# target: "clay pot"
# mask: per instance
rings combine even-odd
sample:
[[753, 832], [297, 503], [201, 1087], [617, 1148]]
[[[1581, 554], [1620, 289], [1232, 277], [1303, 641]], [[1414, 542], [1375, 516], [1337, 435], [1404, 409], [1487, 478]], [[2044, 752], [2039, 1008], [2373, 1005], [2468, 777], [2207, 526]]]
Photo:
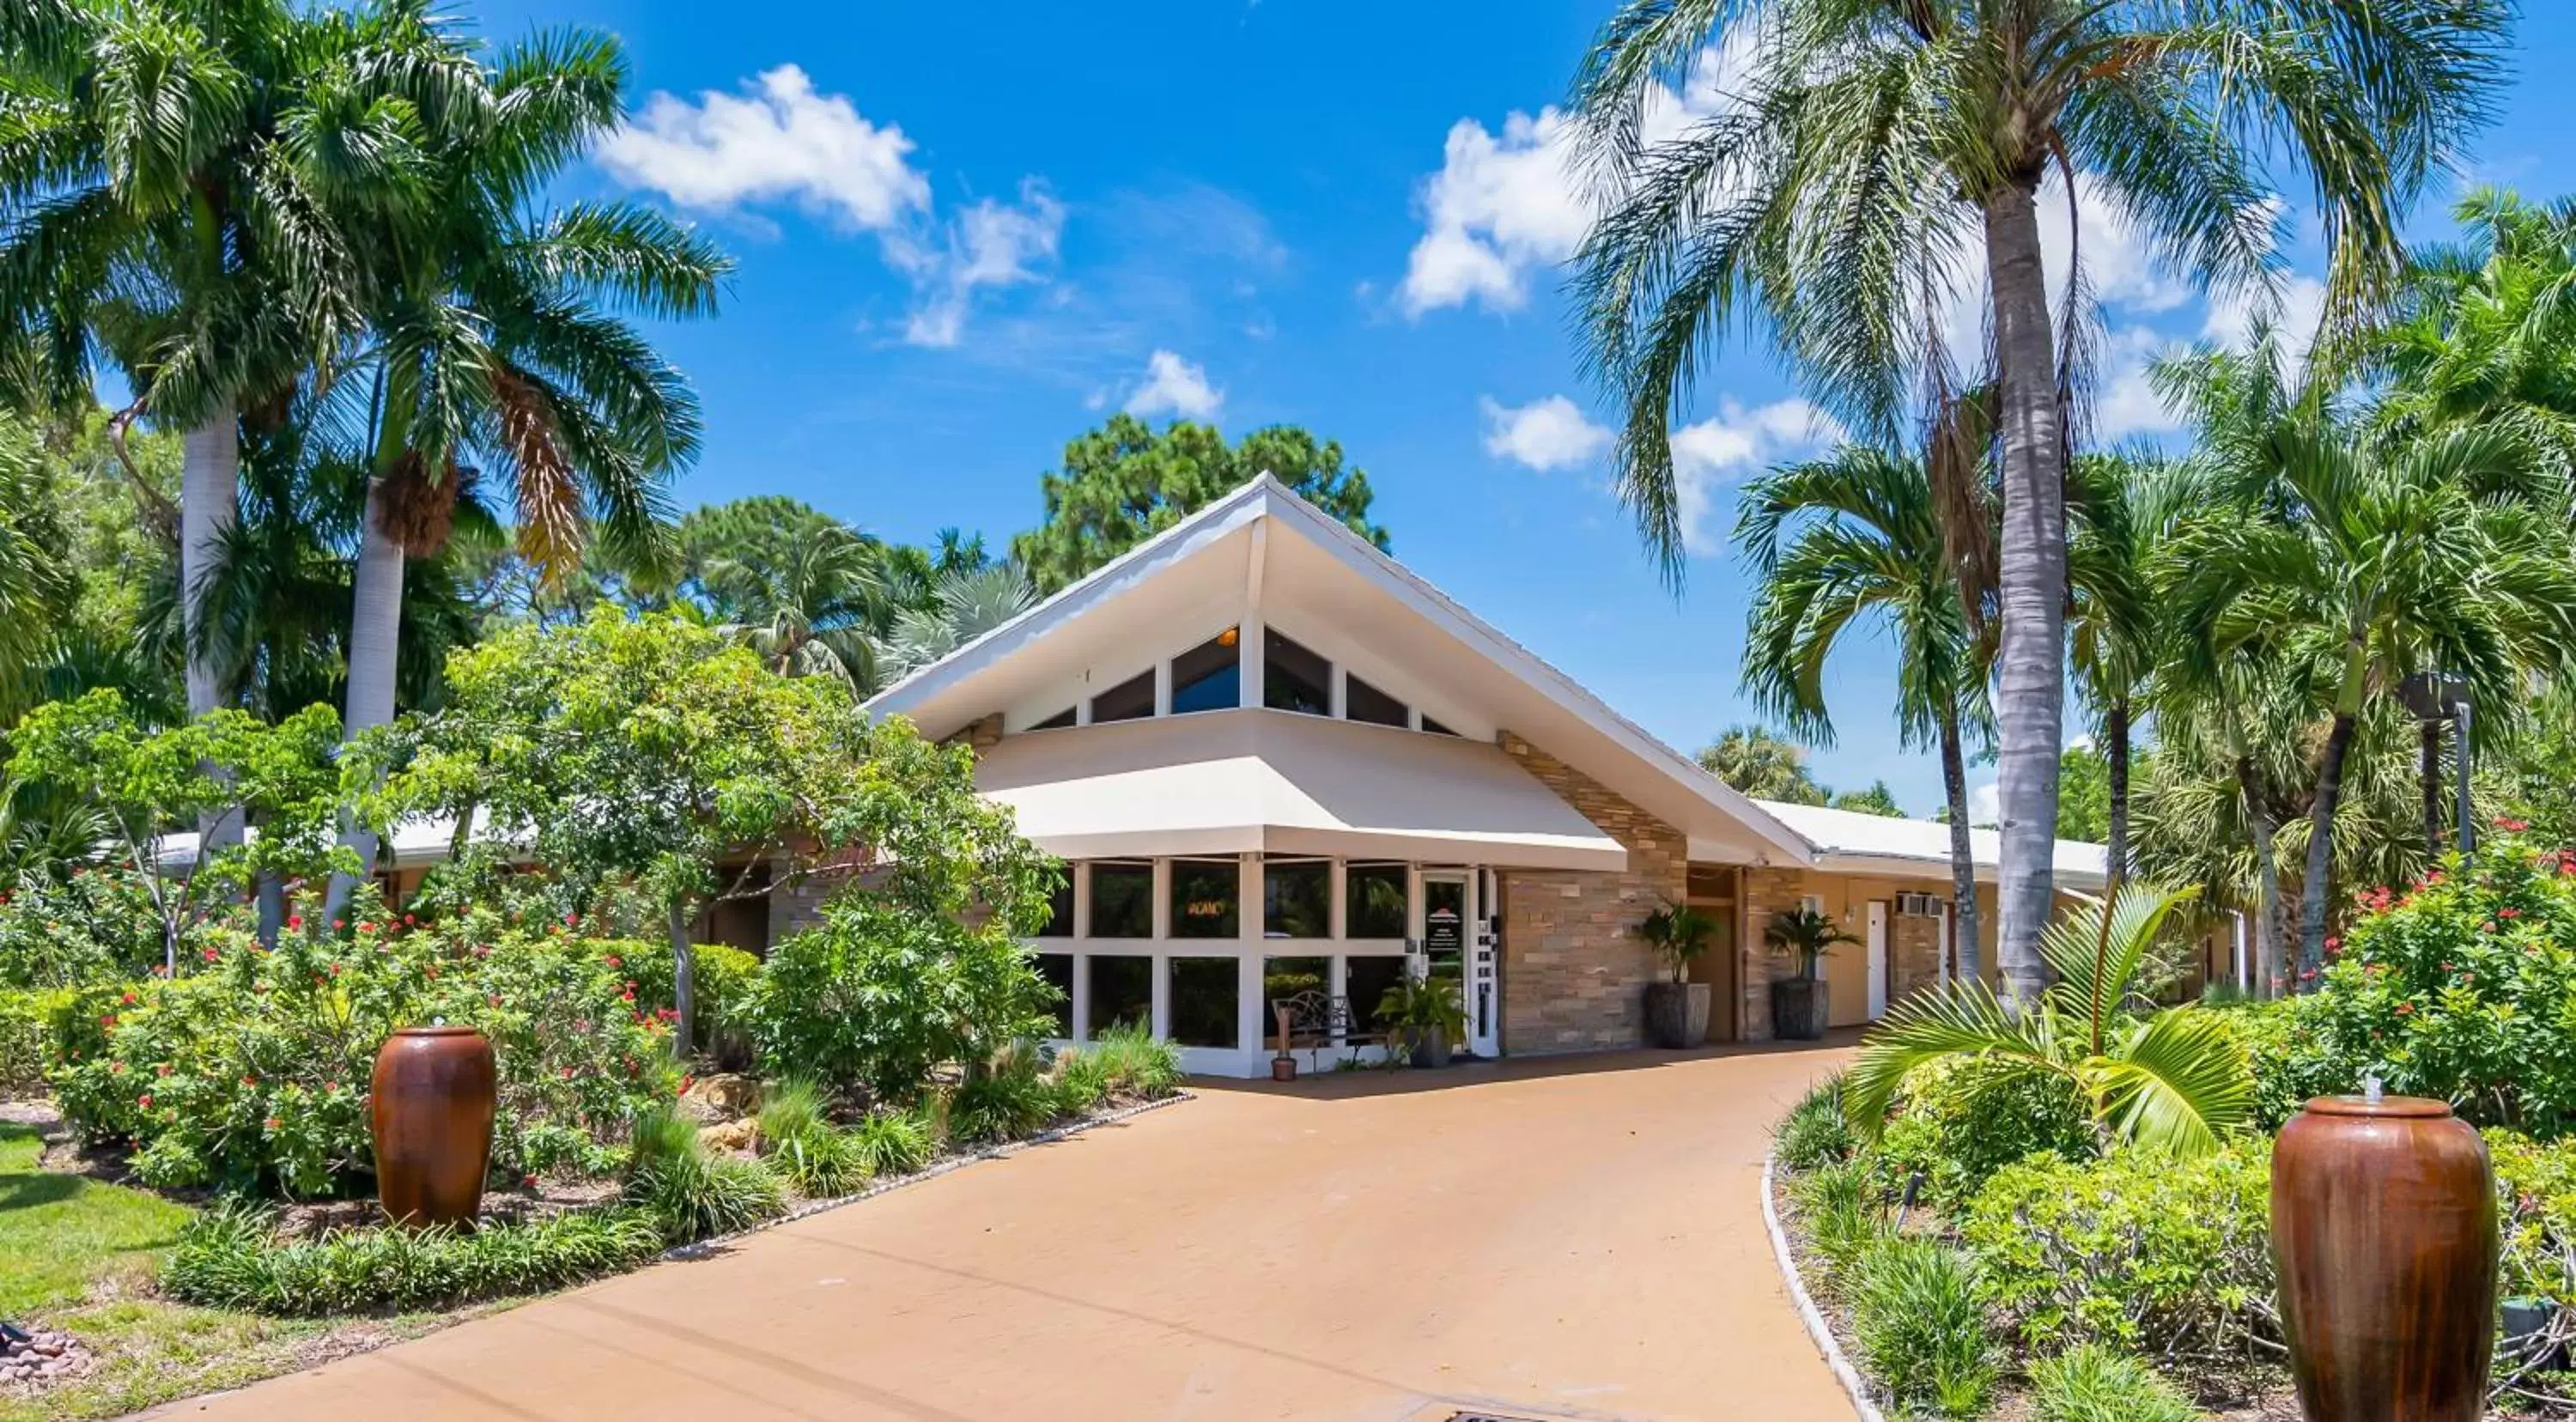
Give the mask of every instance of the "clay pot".
[[2491, 1165], [2482, 1139], [2442, 1102], [2411, 1097], [2314, 1099], [2277, 1137], [2271, 1172], [2271, 1224], [2281, 1312], [2304, 1415], [2309, 1422], [2475, 1422], [2483, 1416], [2495, 1325], [2499, 1238]]
[[495, 1115], [496, 1067], [492, 1045], [474, 1028], [435, 1026], [398, 1029], [380, 1048], [372, 1076], [371, 1121], [380, 1202], [390, 1220], [416, 1226], [447, 1224], [470, 1226], [475, 1219], [489, 1163]]

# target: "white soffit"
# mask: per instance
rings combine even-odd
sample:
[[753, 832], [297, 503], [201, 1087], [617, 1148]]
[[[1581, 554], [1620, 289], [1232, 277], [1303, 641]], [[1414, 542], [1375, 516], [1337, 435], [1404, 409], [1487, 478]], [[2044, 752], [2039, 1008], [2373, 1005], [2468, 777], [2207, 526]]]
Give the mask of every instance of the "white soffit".
[[1621, 870], [1628, 864], [1626, 850], [1494, 747], [1465, 740], [1276, 711], [1239, 710], [1134, 721], [1011, 737], [986, 751], [977, 768], [978, 789], [1016, 812], [1020, 833], [1061, 858], [1244, 853], [1341, 855], [1557, 869]]

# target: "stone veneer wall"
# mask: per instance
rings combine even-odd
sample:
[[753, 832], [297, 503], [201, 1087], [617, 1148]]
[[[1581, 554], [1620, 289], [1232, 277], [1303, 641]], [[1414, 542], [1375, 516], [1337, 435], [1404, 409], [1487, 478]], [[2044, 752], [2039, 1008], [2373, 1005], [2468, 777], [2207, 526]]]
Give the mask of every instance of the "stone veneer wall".
[[1502, 946], [1503, 1050], [1522, 1055], [1640, 1046], [1643, 1040], [1643, 989], [1658, 970], [1652, 952], [1635, 931], [1639, 921], [1667, 901], [1678, 901], [1685, 892], [1687, 841], [1681, 833], [1506, 729], [1496, 739], [1505, 753], [1630, 852], [1626, 871], [1502, 870]]

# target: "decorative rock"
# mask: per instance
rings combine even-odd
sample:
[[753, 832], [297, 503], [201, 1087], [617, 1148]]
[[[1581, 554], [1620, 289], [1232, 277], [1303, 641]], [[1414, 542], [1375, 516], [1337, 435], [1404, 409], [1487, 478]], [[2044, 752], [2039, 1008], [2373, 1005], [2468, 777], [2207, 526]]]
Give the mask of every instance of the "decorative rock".
[[740, 1119], [707, 1126], [701, 1130], [701, 1139], [709, 1149], [725, 1151], [743, 1151], [751, 1147], [757, 1134], [757, 1123], [750, 1119]]
[[682, 1098], [684, 1106], [693, 1108], [690, 1113], [706, 1120], [730, 1120], [744, 1116], [757, 1109], [759, 1101], [759, 1084], [748, 1076], [731, 1073], [718, 1073], [696, 1079]]

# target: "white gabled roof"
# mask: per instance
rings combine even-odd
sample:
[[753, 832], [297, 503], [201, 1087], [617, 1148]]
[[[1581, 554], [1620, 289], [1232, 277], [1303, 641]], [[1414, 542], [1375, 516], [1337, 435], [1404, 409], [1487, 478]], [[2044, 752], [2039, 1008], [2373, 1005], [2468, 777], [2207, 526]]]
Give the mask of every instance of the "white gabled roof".
[[[1811, 845], [1762, 806], [1711, 776], [1590, 692], [1266, 473], [1198, 511], [1015, 619], [868, 701], [871, 714], [907, 714], [933, 736], [948, 735], [998, 708], [1013, 682], [1009, 665], [1016, 659], [1061, 656], [1076, 628], [1093, 618], [1117, 624], [1119, 607], [1167, 583], [1175, 617], [1222, 595], [1238, 606], [1259, 605], [1265, 556], [1275, 568], [1288, 556], [1271, 532], [1287, 535], [1322, 560], [1298, 555], [1304, 573], [1356, 580], [1382, 601], [1371, 606], [1412, 620], [1371, 615], [1366, 631], [1382, 638], [1420, 630], [1507, 676], [1514, 693], [1500, 723], [1683, 831], [1710, 856], [1792, 864], [1811, 863]], [[1217, 556], [1245, 563], [1243, 572], [1213, 572], [1197, 565]]]
[[[1945, 823], [1879, 815], [1819, 806], [1761, 800], [1765, 808], [1816, 846], [1818, 867], [1854, 872], [1918, 872], [1928, 864], [1946, 876], [1951, 859], [1950, 826]], [[2107, 851], [2104, 845], [2061, 839], [2055, 841], [2054, 876], [2060, 887], [2099, 889], [2106, 880]], [[1991, 882], [1999, 869], [2001, 853], [2000, 833], [1994, 829], [1971, 829], [1971, 852], [1980, 881]]]

